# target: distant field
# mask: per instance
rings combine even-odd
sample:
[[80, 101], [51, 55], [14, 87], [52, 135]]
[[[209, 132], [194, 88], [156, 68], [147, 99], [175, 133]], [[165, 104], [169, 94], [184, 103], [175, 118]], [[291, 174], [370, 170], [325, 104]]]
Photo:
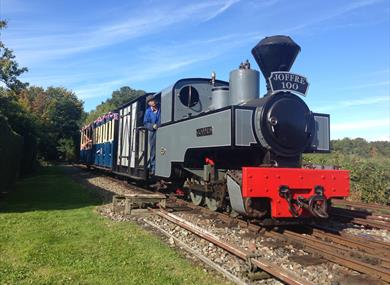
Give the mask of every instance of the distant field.
[[94, 206], [100, 203], [99, 199], [89, 194], [85, 189], [68, 178], [56, 167], [46, 167], [37, 175], [22, 180], [18, 183], [16, 191], [10, 194], [6, 201], [0, 202], [0, 284], [217, 284], [222, 282], [213, 278], [199, 267], [193, 265], [155, 237], [134, 224], [127, 222], [113, 222], [102, 217], [95, 213]]

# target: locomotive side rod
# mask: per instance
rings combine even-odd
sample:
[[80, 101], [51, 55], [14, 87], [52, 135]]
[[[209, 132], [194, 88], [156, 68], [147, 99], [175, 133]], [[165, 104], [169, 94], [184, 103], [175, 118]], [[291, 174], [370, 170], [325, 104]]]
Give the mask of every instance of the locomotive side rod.
[[256, 266], [260, 269], [268, 273], [278, 279], [288, 284], [295, 285], [312, 285], [311, 281], [304, 280], [293, 273], [286, 270], [282, 270], [278, 265], [268, 262], [268, 261], [251, 258], [251, 253], [246, 250], [236, 247], [230, 244], [220, 240], [218, 237], [204, 230], [199, 228], [185, 220], [166, 211], [161, 209], [157, 210], [153, 209], [149, 209], [154, 213], [167, 220], [177, 225], [210, 242], [243, 260], [250, 260], [252, 264]]

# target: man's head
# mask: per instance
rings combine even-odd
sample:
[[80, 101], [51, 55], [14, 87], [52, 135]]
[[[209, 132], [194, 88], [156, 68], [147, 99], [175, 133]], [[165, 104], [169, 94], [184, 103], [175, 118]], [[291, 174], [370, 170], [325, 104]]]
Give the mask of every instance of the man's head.
[[146, 99], [147, 103], [150, 107], [155, 107], [153, 108], [157, 107], [157, 103], [156, 100], [153, 95], [149, 95]]

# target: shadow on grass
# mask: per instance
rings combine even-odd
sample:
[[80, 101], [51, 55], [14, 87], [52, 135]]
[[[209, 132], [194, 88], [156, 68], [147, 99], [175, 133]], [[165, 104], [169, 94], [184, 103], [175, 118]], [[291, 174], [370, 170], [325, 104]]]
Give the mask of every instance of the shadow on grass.
[[39, 211], [40, 210], [63, 210], [80, 208], [90, 206], [100, 205], [104, 203], [112, 200], [113, 193], [89, 183], [87, 179], [91, 174], [86, 171], [79, 170], [70, 166], [50, 166], [43, 167], [34, 175], [21, 179], [17, 184], [14, 190], [8, 193], [0, 202], [0, 213]]

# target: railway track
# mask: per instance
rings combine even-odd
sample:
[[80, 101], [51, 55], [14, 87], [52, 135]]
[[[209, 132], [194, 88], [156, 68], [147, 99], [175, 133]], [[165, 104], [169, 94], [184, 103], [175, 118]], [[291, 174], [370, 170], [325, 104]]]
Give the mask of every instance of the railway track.
[[151, 209], [152, 212], [169, 221], [196, 235], [201, 238], [208, 241], [241, 259], [249, 262], [260, 269], [274, 277], [288, 284], [297, 285], [305, 285], [314, 284], [309, 281], [303, 279], [294, 273], [290, 271], [285, 269], [281, 269], [278, 264], [274, 264], [266, 260], [253, 257], [253, 253], [245, 249], [238, 247], [220, 239], [220, 238], [213, 234], [165, 210], [161, 209], [155, 210]]
[[335, 206], [343, 207], [355, 210], [358, 210], [367, 212], [384, 213], [390, 214], [390, 206], [371, 203], [366, 203], [351, 201], [344, 200], [340, 200], [334, 199], [336, 200], [332, 200], [332, 204]]
[[[367, 227], [381, 229], [390, 230], [390, 213], [390, 207], [382, 205], [370, 204], [366, 204], [368, 205], [366, 209], [363, 209], [362, 203], [355, 202], [351, 203], [342, 201], [344, 203], [336, 202], [336, 205], [345, 207], [332, 207], [330, 210], [330, 214], [332, 218], [345, 222], [354, 223], [352, 224], [361, 225]], [[359, 207], [355, 206], [359, 204]], [[376, 212], [378, 210], [381, 212]]]
[[[277, 230], [272, 230], [262, 231], [265, 236], [279, 240], [282, 242], [296, 245], [303, 248], [314, 255], [319, 255], [330, 262], [336, 263], [352, 270], [359, 272], [386, 282], [390, 283], [390, 244], [387, 243], [359, 238], [348, 235], [341, 236], [335, 233], [326, 232], [326, 229], [313, 228], [305, 226], [310, 233], [297, 232], [286, 228], [280, 228]], [[207, 215], [223, 220], [226, 224], [231, 225], [237, 224], [241, 227], [246, 228], [255, 233], [261, 232], [263, 228], [255, 224], [239, 219], [234, 219], [223, 213], [210, 212], [208, 209], [199, 207], [183, 201], [178, 201], [179, 205], [196, 209]]]
[[[225, 213], [212, 212], [209, 209], [197, 206], [183, 200], [172, 197], [169, 199], [168, 208], [169, 212], [162, 209], [152, 211], [160, 217], [166, 219], [191, 232], [201, 238], [204, 238], [234, 255], [243, 260], [249, 260], [263, 271], [288, 284], [311, 284], [310, 282], [298, 277], [292, 272], [285, 272], [275, 265], [263, 260], [252, 258], [251, 252], [245, 249], [239, 248], [220, 239], [216, 236], [187, 221], [182, 217], [175, 215], [175, 213], [201, 213], [204, 217], [224, 222], [227, 226], [232, 227], [237, 226], [247, 229], [255, 235], [261, 234], [286, 244], [290, 244], [302, 248], [309, 253], [322, 258], [332, 263], [336, 263], [344, 267], [368, 276], [374, 277], [379, 280], [390, 283], [390, 244], [385, 242], [375, 240], [371, 240], [338, 231], [323, 225], [303, 226], [294, 229], [288, 228], [282, 228], [270, 230], [266, 230], [260, 226], [241, 219], [231, 217]], [[223, 273], [223, 270], [217, 266], [211, 266], [226, 276], [233, 282], [237, 284], [243, 284], [241, 280]], [[120, 183], [134, 189], [145, 189], [120, 181]], [[376, 219], [365, 219], [371, 222], [382, 222]], [[205, 263], [212, 264], [209, 260], [200, 257]], [[118, 182], [118, 180], [107, 175], [106, 178]]]

